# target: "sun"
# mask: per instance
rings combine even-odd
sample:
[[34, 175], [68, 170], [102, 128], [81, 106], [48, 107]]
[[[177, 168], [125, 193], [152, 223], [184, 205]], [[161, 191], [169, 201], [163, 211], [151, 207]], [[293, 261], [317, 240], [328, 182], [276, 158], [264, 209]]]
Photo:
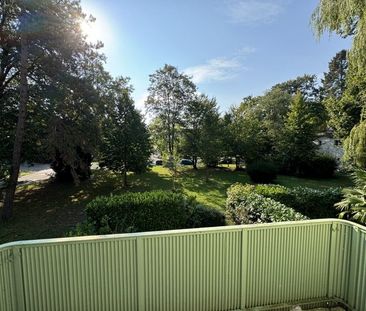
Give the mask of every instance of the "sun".
[[80, 26], [82, 33], [86, 36], [88, 41], [95, 43], [99, 40], [99, 41], [103, 41], [103, 36], [101, 28], [103, 28], [95, 22], [92, 22], [84, 20], [80, 23]]

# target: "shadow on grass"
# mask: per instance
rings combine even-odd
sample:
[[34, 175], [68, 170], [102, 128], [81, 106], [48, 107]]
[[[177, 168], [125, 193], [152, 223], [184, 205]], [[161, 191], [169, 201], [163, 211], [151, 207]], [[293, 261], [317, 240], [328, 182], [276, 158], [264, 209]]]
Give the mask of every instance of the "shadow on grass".
[[[14, 217], [8, 222], [0, 222], [0, 244], [16, 240], [61, 237], [85, 219], [84, 209], [87, 203], [99, 195], [119, 194], [128, 191], [173, 190], [172, 173], [165, 167], [153, 167], [153, 169], [143, 174], [132, 174], [128, 175], [129, 188], [122, 188], [122, 177], [107, 171], [94, 171], [92, 179], [84, 182], [77, 186], [70, 184], [60, 184], [52, 181], [40, 184], [18, 187], [14, 209]], [[248, 175], [243, 171], [233, 171], [233, 167], [223, 167], [209, 170], [207, 179], [207, 171], [202, 168], [198, 170], [186, 167], [180, 169], [176, 178], [175, 189], [182, 189], [186, 194], [196, 197], [201, 204], [221, 210], [225, 209], [227, 187], [237, 182], [244, 183], [251, 183]], [[315, 188], [322, 188], [338, 186], [342, 187], [351, 186], [352, 182], [347, 176], [341, 176], [328, 180], [315, 180], [286, 176], [279, 176], [276, 182], [287, 187], [304, 186]]]
[[[48, 238], [65, 236], [67, 232], [74, 228], [77, 223], [82, 222], [85, 218], [85, 205], [97, 196], [122, 193], [126, 191], [144, 191], [158, 189], [169, 189], [172, 183], [167, 176], [161, 176], [155, 172], [148, 172], [141, 175], [132, 175], [128, 177], [131, 184], [127, 189], [122, 187], [122, 177], [107, 171], [94, 171], [91, 180], [84, 181], [78, 187], [71, 183], [59, 183], [52, 180], [46, 182], [19, 187], [16, 194], [16, 199], [14, 205], [14, 215], [12, 219], [6, 222], [0, 221], [0, 244], [12, 241], [30, 239]], [[0, 205], [0, 214], [2, 209]]]

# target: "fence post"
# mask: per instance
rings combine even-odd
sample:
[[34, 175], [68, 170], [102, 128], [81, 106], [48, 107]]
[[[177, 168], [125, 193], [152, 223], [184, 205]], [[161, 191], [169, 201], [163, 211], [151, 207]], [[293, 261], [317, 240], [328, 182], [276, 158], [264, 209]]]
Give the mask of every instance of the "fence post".
[[141, 311], [145, 311], [145, 279], [144, 258], [145, 258], [144, 251], [144, 241], [142, 237], [137, 237], [136, 240], [136, 255], [137, 263], [136, 267], [137, 271], [137, 284], [138, 306], [138, 310]]
[[241, 254], [241, 281], [240, 302], [240, 306], [241, 310], [245, 310], [246, 304], [247, 284], [247, 280], [248, 260], [248, 230], [246, 229], [242, 229], [242, 233]]
[[22, 271], [21, 250], [19, 247], [14, 247], [12, 251], [13, 251], [13, 256], [14, 262], [13, 260], [14, 275], [15, 291], [17, 311], [25, 311], [25, 305], [24, 288], [23, 275]]
[[360, 277], [360, 261], [362, 254], [360, 254], [360, 231], [357, 226], [353, 226], [352, 230], [351, 255], [349, 263], [348, 291], [346, 299], [349, 306], [356, 309], [356, 302], [359, 294], [359, 290], [357, 285]]

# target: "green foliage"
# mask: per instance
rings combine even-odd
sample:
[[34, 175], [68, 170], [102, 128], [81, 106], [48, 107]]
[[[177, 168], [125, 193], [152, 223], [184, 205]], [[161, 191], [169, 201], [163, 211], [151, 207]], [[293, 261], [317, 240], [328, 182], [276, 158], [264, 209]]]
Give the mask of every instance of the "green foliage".
[[247, 193], [255, 193], [274, 200], [292, 208], [298, 212], [310, 218], [331, 218], [336, 217], [337, 213], [336, 209], [334, 208], [334, 204], [340, 200], [342, 195], [340, 188], [329, 188], [322, 190], [305, 187], [300, 187], [288, 188], [278, 185], [243, 185], [240, 190]]
[[303, 75], [305, 76], [300, 76], [294, 79], [283, 82], [275, 85], [272, 89], [279, 89], [287, 93], [292, 96], [294, 96], [299, 93], [300, 93], [305, 100], [314, 106], [319, 102], [319, 97], [320, 91], [317, 85], [317, 75]]
[[95, 199], [87, 205], [86, 212], [89, 222], [95, 222], [96, 233], [100, 233], [101, 228], [106, 227], [102, 220], [107, 219], [108, 225], [112, 232], [116, 233], [136, 231], [145, 231], [164, 230], [184, 228], [189, 218], [189, 209], [192, 208], [193, 201], [184, 197], [181, 193], [157, 191], [155, 192], [127, 193], [122, 195], [105, 197], [99, 197]]
[[150, 192], [131, 193], [131, 192], [120, 195], [100, 197], [95, 199], [87, 205], [86, 212], [89, 225], [85, 225], [90, 232], [90, 224], [92, 224], [94, 233], [98, 234], [149, 231], [179, 229], [191, 227], [214, 226], [225, 224], [224, 216], [220, 212], [199, 206], [195, 200], [180, 193], [168, 191], [154, 191]]
[[103, 124], [103, 128], [101, 148], [101, 156], [100, 165], [105, 166], [114, 171], [124, 174], [124, 184], [126, 187], [127, 181], [127, 171], [131, 171], [140, 173], [146, 170], [151, 151], [149, 134], [141, 116], [134, 106], [131, 96], [131, 88], [127, 85], [128, 80], [121, 78], [114, 82], [111, 88], [110, 101], [114, 103], [111, 108], [107, 117]]
[[238, 184], [233, 184], [228, 190], [228, 196], [226, 205], [227, 213], [236, 224], [267, 223], [271, 222], [304, 220], [308, 218], [285, 205], [274, 200], [252, 192], [249, 189], [246, 185]]
[[[86, 204], [98, 196], [123, 193], [127, 190], [121, 187], [120, 176], [107, 170], [94, 170], [92, 179], [82, 183], [77, 188], [72, 184], [60, 184], [52, 182], [23, 186], [18, 187], [18, 196], [14, 206], [15, 217], [9, 222], [0, 222], [0, 244], [17, 240], [48, 238], [60, 237], [84, 220], [84, 209]], [[214, 209], [224, 210], [227, 196], [227, 188], [231, 185], [238, 182], [243, 183], [250, 182], [248, 175], [243, 171], [235, 171], [234, 164], [227, 168], [225, 164], [225, 169], [211, 170], [210, 182], [204, 182], [205, 169], [200, 167], [196, 170], [184, 167], [180, 169], [177, 182], [179, 188], [188, 195], [196, 197], [198, 203]], [[159, 190], [172, 190], [171, 172], [163, 166], [154, 166], [152, 169], [142, 174], [131, 174], [129, 178], [131, 186], [128, 190], [136, 192]], [[325, 189], [331, 187], [349, 187], [353, 185], [347, 176], [341, 176], [328, 180], [316, 180], [300, 178], [292, 176], [278, 176], [277, 181], [280, 184], [290, 188], [300, 185], [317, 189]], [[341, 195], [336, 203], [342, 199]]]
[[343, 1], [327, 0], [320, 0], [319, 4], [312, 16], [313, 27], [318, 37], [319, 37], [325, 32], [334, 32], [343, 37], [353, 36], [353, 41], [352, 48], [350, 52], [350, 62], [356, 67], [358, 72], [363, 72], [366, 65], [366, 13], [365, 15], [366, 8], [366, 4], [364, 1], [354, 0]]
[[204, 205], [195, 205], [188, 220], [187, 225], [188, 228], [207, 227], [218, 226], [222, 226], [226, 225], [225, 216], [223, 213], [216, 209], [211, 208], [203, 206]]
[[342, 50], [337, 53], [329, 63], [329, 67], [328, 72], [324, 73], [324, 77], [322, 80], [322, 84], [321, 91], [322, 97], [326, 98], [331, 97], [337, 99], [341, 98], [346, 88], [346, 78], [348, 66], [347, 52], [346, 50]]
[[339, 215], [340, 218], [344, 218], [346, 219], [353, 220], [362, 224], [366, 224], [366, 171], [358, 169], [359, 170], [355, 170], [352, 176], [354, 180], [355, 186], [354, 188], [347, 188], [343, 190], [343, 199], [335, 205], [341, 212]]
[[352, 128], [359, 122], [360, 118], [361, 111], [361, 107], [358, 101], [346, 91], [346, 93], [339, 99], [332, 97], [326, 98], [323, 102], [326, 108], [328, 115], [328, 126], [334, 130], [334, 133], [337, 138], [344, 139], [348, 136]]
[[345, 140], [344, 145], [345, 152], [344, 156], [344, 160], [348, 163], [355, 167], [362, 169], [366, 169], [366, 121], [363, 121], [352, 129], [349, 137]]
[[278, 170], [276, 165], [272, 162], [263, 160], [256, 160], [258, 161], [254, 161], [247, 164], [247, 172], [253, 182], [258, 183], [270, 183], [274, 181], [276, 179]]
[[334, 207], [334, 204], [340, 200], [341, 196], [341, 188], [328, 188], [323, 190], [304, 187], [296, 187], [289, 190], [290, 197], [294, 197], [293, 198], [292, 202], [288, 202], [287, 204], [303, 214], [311, 218], [333, 218], [337, 216], [337, 212]]
[[[228, 130], [228, 134], [225, 141], [227, 141], [230, 149], [229, 153], [233, 156], [244, 159], [248, 163], [260, 158], [265, 157], [269, 152], [271, 143], [263, 116], [265, 113], [266, 108], [264, 106], [265, 101], [261, 101], [261, 97], [252, 98], [254, 97], [247, 97], [242, 102], [239, 107], [233, 107], [230, 112], [226, 116], [226, 122]], [[275, 110], [277, 107], [271, 109]]]
[[165, 153], [172, 157], [177, 153], [177, 146], [179, 138], [177, 131], [178, 126], [182, 123], [183, 115], [186, 105], [193, 100], [196, 89], [196, 87], [189, 77], [181, 73], [174, 66], [166, 65], [162, 68], [157, 70], [154, 74], [150, 75], [149, 95], [145, 104], [148, 111], [152, 112], [154, 116], [159, 118], [159, 124], [164, 134], [164, 144], [160, 147], [163, 147]]
[[284, 126], [283, 134], [279, 143], [279, 159], [282, 163], [282, 168], [285, 172], [292, 173], [299, 173], [299, 167], [301, 163], [309, 160], [314, 157], [316, 147], [313, 141], [316, 139], [317, 123], [317, 118], [309, 105], [305, 101], [301, 93], [297, 93], [294, 97], [286, 120]]
[[[190, 101], [186, 104], [183, 119], [183, 124], [184, 126], [182, 131], [184, 137], [182, 145], [182, 154], [192, 156], [193, 168], [197, 169], [197, 159], [206, 149], [202, 147], [208, 143], [211, 145], [210, 151], [216, 147], [218, 148], [213, 151], [219, 153], [222, 148], [222, 143], [220, 144], [221, 133], [219, 129], [220, 125], [216, 117], [215, 122], [211, 125], [208, 119], [218, 115], [217, 110], [217, 103], [215, 99], [210, 99], [204, 95], [198, 95], [194, 100]], [[208, 126], [213, 126], [212, 127], [213, 131], [209, 132]], [[211, 138], [208, 135], [213, 137], [213, 141], [206, 142]], [[219, 142], [215, 141], [218, 136]]]
[[199, 155], [206, 166], [211, 167], [217, 166], [219, 159], [223, 152], [223, 136], [222, 138], [223, 127], [218, 110], [216, 102], [215, 101], [215, 105], [209, 110], [207, 112], [203, 120], [199, 144]]
[[303, 162], [300, 167], [300, 174], [305, 177], [324, 178], [330, 178], [334, 177], [335, 172], [337, 168], [337, 163], [336, 159], [331, 156], [324, 154], [316, 154], [315, 156], [306, 162]]
[[52, 0], [36, 1], [4, 1], [0, 2], [1, 28], [2, 36], [0, 44], [0, 109], [3, 113], [0, 124], [0, 161], [3, 161], [2, 148], [7, 148], [8, 152], [3, 157], [9, 162], [15, 139], [15, 126], [18, 120], [20, 79], [20, 38], [27, 38], [28, 53], [26, 61], [29, 66], [28, 74], [28, 95], [26, 101], [27, 118], [24, 135], [18, 132], [18, 137], [23, 136], [21, 160], [36, 161], [56, 160], [64, 167], [69, 167], [77, 180], [78, 176], [77, 171], [90, 169], [79, 154], [92, 154], [96, 150], [99, 134], [98, 128], [104, 104], [101, 98], [102, 89], [108, 76], [103, 68], [104, 56], [98, 52], [102, 45], [88, 43], [79, 25], [88, 19], [82, 11], [79, 1], [66, 0], [61, 2]]

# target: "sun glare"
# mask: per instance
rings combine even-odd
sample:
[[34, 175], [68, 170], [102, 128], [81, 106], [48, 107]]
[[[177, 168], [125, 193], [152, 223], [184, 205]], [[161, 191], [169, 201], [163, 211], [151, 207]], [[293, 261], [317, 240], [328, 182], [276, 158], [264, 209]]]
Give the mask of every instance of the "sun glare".
[[80, 26], [83, 33], [83, 34], [87, 36], [87, 40], [94, 43], [98, 41], [103, 41], [103, 31], [101, 26], [100, 23], [93, 22], [89, 22], [84, 20], [84, 21], [81, 22]]

